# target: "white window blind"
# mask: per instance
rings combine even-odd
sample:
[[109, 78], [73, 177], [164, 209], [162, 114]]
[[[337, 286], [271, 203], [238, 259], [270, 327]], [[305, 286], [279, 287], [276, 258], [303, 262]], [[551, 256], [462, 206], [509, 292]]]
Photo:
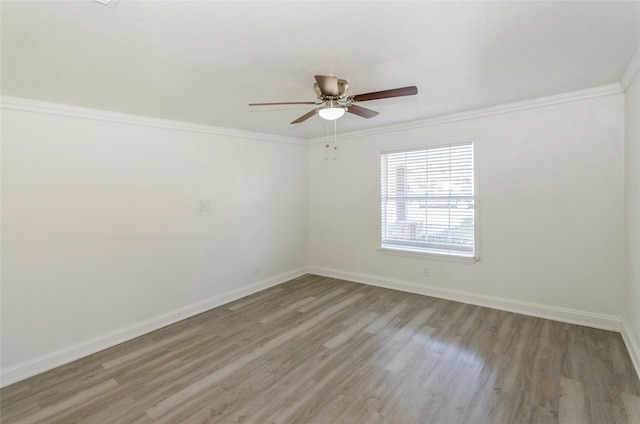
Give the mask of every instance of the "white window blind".
[[381, 220], [381, 248], [468, 257], [475, 258], [475, 238], [473, 145], [468, 143], [415, 150], [381, 153]]

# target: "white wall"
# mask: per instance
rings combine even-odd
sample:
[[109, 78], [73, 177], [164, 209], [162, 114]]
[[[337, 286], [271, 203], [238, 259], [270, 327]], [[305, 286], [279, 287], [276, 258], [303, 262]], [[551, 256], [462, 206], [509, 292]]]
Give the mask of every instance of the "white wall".
[[[312, 272], [408, 290], [603, 327], [618, 327], [624, 308], [624, 270], [625, 258], [623, 164], [624, 95], [614, 94], [584, 100], [399, 131], [374, 133], [339, 141], [336, 160], [325, 160], [324, 143], [315, 144], [309, 151], [309, 264]], [[480, 261], [473, 264], [455, 263], [422, 258], [396, 256], [379, 251], [379, 151], [455, 142], [473, 139], [475, 146], [479, 198]], [[430, 267], [431, 277], [423, 277], [423, 267]]]
[[627, 280], [626, 305], [627, 309], [625, 320], [628, 346], [638, 372], [640, 375], [640, 80], [637, 72], [635, 78], [628, 87], [625, 96], [625, 182], [626, 218]]
[[[2, 364], [5, 380], [18, 379], [115, 341], [200, 310], [303, 273], [306, 268], [307, 224], [306, 217], [307, 187], [306, 146], [285, 143], [72, 117], [6, 109], [2, 110]], [[199, 199], [210, 199], [211, 212], [200, 213]]]
[[[548, 106], [396, 131], [382, 130], [340, 141], [336, 159], [325, 160], [325, 143], [303, 146], [233, 135], [218, 135], [8, 109], [2, 110], [2, 385], [142, 332], [305, 272], [308, 259], [309, 271], [554, 318], [613, 328], [625, 313], [637, 341], [640, 324], [638, 272], [629, 267], [625, 285], [624, 128], [626, 106], [627, 166], [638, 170], [638, 124], [628, 117], [638, 116], [637, 79], [625, 95], [619, 93]], [[480, 262], [465, 264], [379, 253], [379, 152], [385, 150], [470, 140], [475, 142], [479, 194]], [[639, 175], [628, 172], [626, 185], [627, 205], [627, 236], [637, 223]], [[638, 251], [638, 238], [627, 237], [628, 255]], [[212, 211], [201, 214], [198, 202], [210, 198]], [[422, 277], [422, 268], [430, 267], [431, 277]]]

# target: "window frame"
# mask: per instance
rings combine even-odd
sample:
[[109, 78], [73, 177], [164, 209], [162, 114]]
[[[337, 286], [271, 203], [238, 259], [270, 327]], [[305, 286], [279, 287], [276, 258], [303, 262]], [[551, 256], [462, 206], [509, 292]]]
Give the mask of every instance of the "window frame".
[[[470, 263], [474, 263], [480, 260], [479, 225], [479, 195], [478, 178], [477, 155], [477, 144], [474, 139], [454, 142], [439, 143], [403, 148], [380, 150], [378, 156], [378, 193], [379, 197], [378, 210], [378, 251], [381, 253], [404, 257], [409, 257], [427, 259], [434, 259], [452, 262]], [[383, 183], [382, 179], [383, 173], [382, 159], [385, 154], [399, 153], [453, 147], [462, 145], [470, 145], [472, 150], [473, 178], [473, 200], [474, 204], [473, 225], [473, 251], [470, 255], [466, 255], [459, 253], [440, 251], [419, 246], [411, 247], [411, 243], [383, 244], [383, 235]]]

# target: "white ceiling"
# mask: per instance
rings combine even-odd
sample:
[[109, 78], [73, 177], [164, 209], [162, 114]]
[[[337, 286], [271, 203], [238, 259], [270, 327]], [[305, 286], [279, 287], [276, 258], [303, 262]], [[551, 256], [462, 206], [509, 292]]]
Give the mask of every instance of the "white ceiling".
[[350, 95], [416, 84], [420, 92], [417, 96], [371, 101], [360, 105], [379, 111], [380, 115], [369, 120], [349, 114], [338, 121], [338, 131], [345, 132], [598, 86], [619, 81], [640, 44], [640, 2], [321, 2], [119, 1], [114, 9], [89, 0], [1, 2], [2, 94], [99, 109], [304, 138], [324, 136], [327, 122], [316, 116], [299, 125], [288, 124], [313, 106], [247, 107], [249, 102], [314, 101], [314, 74], [334, 75], [349, 81]]

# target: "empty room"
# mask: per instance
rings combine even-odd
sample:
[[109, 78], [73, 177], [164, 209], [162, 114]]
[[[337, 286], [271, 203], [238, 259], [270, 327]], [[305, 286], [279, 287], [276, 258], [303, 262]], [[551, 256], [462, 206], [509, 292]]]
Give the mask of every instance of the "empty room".
[[295, 1], [137, 1], [131, 0], [1, 1], [1, 122], [0, 423], [135, 424], [161, 423], [344, 424], [636, 424], [640, 419], [640, 1], [567, 2]]

